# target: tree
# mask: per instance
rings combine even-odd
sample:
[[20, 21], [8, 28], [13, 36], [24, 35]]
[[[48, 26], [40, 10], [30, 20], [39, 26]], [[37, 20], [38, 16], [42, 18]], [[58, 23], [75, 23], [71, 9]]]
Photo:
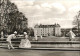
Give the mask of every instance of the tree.
[[[15, 31], [16, 30], [20, 32], [18, 33], [23, 32], [24, 29], [28, 29], [27, 28], [27, 18], [24, 17], [26, 16], [22, 15], [24, 14], [18, 11], [15, 12], [13, 12], [9, 13], [9, 17], [8, 22], [7, 24], [9, 28], [7, 29], [10, 30]], [[24, 25], [24, 26], [23, 27], [23, 25]], [[25, 27], [26, 28], [24, 28], [24, 27]]]
[[28, 20], [22, 12], [19, 12], [18, 8], [17, 7], [14, 3], [12, 3], [8, 0], [0, 0], [0, 31], [4, 31], [3, 30], [7, 32], [12, 32], [16, 30], [20, 32], [23, 32], [25, 28], [27, 31], [28, 21]]
[[34, 29], [30, 27], [29, 30], [29, 36], [34, 36]]
[[80, 25], [80, 10], [77, 15], [76, 14], [75, 18], [73, 22], [73, 25], [77, 26], [78, 32], [78, 37], [79, 35], [79, 31], [80, 27], [79, 29]]

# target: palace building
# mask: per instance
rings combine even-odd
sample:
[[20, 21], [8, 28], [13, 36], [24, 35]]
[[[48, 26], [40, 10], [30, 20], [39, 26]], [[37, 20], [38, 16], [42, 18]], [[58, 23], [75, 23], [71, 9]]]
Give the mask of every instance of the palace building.
[[41, 25], [35, 25], [34, 30], [34, 35], [41, 36], [57, 36], [57, 37], [61, 36], [61, 28], [59, 24], [49, 25], [45, 25], [39, 24]]

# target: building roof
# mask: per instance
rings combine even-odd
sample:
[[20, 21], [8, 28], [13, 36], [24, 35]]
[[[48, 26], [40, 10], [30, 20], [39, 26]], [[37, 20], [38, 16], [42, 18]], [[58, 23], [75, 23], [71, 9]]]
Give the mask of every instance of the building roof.
[[55, 27], [60, 27], [60, 25], [59, 24], [55, 24]]
[[52, 25], [45, 25], [39, 24], [41, 25], [35, 25], [34, 29], [35, 28], [44, 28], [55, 27], [60, 27], [60, 25], [58, 24], [54, 25], [56, 24]]

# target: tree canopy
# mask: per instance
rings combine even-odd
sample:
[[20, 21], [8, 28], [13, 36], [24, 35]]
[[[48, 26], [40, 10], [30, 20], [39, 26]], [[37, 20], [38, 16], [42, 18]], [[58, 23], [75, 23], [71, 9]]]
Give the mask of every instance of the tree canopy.
[[22, 12], [20, 12], [15, 4], [10, 2], [9, 0], [1, 0], [0, 7], [0, 23], [1, 21], [0, 26], [0, 31], [3, 30], [7, 31], [8, 32], [12, 32], [16, 30], [20, 32], [21, 33], [22, 32], [26, 29], [27, 32], [28, 26], [28, 20]]

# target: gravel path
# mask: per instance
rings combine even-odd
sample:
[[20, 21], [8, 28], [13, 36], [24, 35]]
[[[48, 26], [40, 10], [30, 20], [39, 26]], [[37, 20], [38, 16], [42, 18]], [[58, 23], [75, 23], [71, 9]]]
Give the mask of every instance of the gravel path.
[[45, 50], [28, 50], [16, 49], [12, 50], [4, 49], [0, 48], [0, 56], [80, 56], [80, 51], [57, 51]]

